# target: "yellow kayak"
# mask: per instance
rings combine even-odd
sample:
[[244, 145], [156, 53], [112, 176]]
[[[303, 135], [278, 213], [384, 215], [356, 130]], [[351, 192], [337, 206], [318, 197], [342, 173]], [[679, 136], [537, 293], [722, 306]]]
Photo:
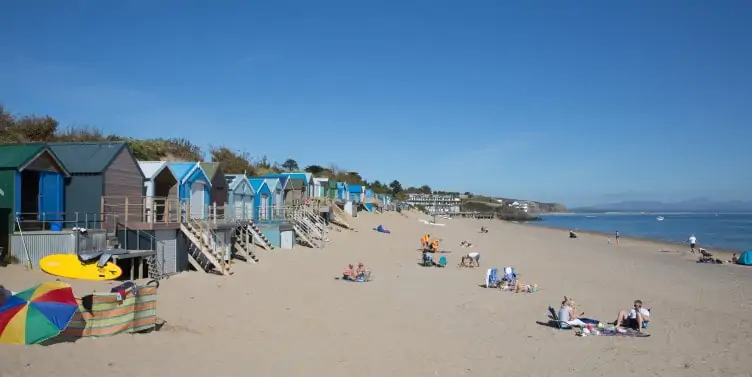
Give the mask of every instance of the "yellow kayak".
[[67, 254], [56, 254], [42, 258], [39, 263], [42, 270], [48, 274], [65, 278], [88, 280], [111, 280], [116, 279], [122, 275], [122, 269], [114, 263], [108, 262], [105, 266], [101, 268], [97, 266], [98, 259], [88, 263], [82, 263], [79, 259], [77, 255]]

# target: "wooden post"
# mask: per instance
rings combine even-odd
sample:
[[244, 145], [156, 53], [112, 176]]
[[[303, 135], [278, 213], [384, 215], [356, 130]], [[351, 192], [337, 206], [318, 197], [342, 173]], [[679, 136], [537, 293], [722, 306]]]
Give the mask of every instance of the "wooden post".
[[105, 196], [102, 196], [100, 200], [100, 214], [103, 214], [105, 211]]
[[215, 224], [216, 224], [217, 216], [217, 207], [216, 202], [213, 202], [212, 207], [212, 216]]
[[128, 219], [129, 205], [129, 201], [128, 197], [125, 197], [125, 215], [124, 213], [125, 222], [126, 226], [128, 223]]
[[[143, 202], [147, 198], [143, 197], [142, 198], [142, 208], [141, 221], [146, 221], [151, 222], [151, 218], [154, 216], [154, 212], [150, 207], [150, 212], [149, 210], [150, 215], [148, 219], [147, 218], [147, 211], [146, 206]], [[149, 199], [150, 204], [153, 205], [153, 197], [150, 201]]]

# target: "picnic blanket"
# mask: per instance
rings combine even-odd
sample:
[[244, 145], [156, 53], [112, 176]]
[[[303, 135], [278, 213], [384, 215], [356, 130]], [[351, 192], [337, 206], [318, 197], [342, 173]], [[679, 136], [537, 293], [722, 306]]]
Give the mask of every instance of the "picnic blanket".
[[143, 286], [138, 286], [134, 284], [122, 284], [123, 289], [114, 288], [115, 292], [101, 293], [96, 292], [90, 295], [78, 298], [79, 308], [69, 325], [59, 336], [66, 340], [74, 340], [78, 338], [92, 338], [107, 337], [119, 334], [140, 332], [156, 328], [156, 315], [158, 282], [152, 281]]

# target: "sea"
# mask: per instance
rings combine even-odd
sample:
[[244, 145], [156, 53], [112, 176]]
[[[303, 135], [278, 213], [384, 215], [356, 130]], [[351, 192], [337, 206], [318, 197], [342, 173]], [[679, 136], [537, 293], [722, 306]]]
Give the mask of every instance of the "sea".
[[[685, 243], [692, 234], [696, 235], [698, 245], [702, 247], [712, 247], [731, 250], [744, 251], [752, 249], [752, 214], [696, 213], [652, 213], [648, 214], [622, 213], [574, 213], [572, 214], [545, 214], [541, 216], [545, 221], [530, 222], [531, 225], [545, 226], [566, 229], [603, 232], [612, 235], [619, 230], [620, 236], [645, 238], [660, 241], [678, 243]], [[663, 217], [662, 221], [658, 220], [658, 216]]]

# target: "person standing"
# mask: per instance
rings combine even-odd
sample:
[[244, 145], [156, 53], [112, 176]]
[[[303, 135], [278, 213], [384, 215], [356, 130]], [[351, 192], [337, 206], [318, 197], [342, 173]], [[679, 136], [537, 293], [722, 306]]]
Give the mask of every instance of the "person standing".
[[619, 244], [619, 240], [620, 234], [618, 230], [616, 231], [615, 232], [615, 241], [617, 245]]
[[688, 241], [690, 245], [691, 252], [694, 253], [695, 253], [696, 243], [697, 243], [697, 239], [693, 233], [689, 238]]

